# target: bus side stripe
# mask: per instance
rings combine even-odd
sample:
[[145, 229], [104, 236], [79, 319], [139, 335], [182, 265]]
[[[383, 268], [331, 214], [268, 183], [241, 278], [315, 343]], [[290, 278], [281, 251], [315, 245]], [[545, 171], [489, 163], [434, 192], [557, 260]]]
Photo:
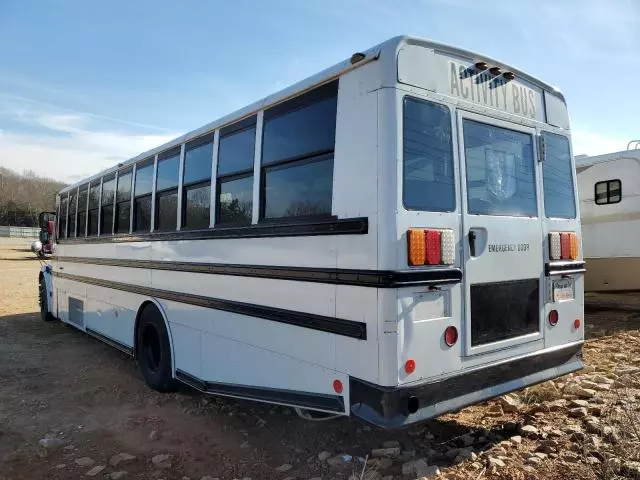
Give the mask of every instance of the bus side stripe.
[[92, 329], [87, 327], [85, 328], [85, 332], [90, 335], [112, 347], [130, 356], [134, 357], [134, 352], [133, 348], [128, 346], [121, 342], [110, 337], [104, 335]]
[[53, 272], [54, 276], [64, 279], [137, 294], [149, 297], [153, 297], [217, 310], [221, 310], [278, 322], [301, 327], [345, 336], [361, 340], [367, 340], [366, 324], [361, 322], [284, 309], [191, 294], [164, 290], [141, 286], [58, 272]]
[[354, 234], [361, 235], [368, 233], [368, 218], [363, 216], [358, 218], [339, 219], [333, 218], [313, 221], [261, 224], [231, 227], [216, 227], [211, 229], [197, 230], [184, 230], [176, 232], [152, 232], [81, 237], [60, 239], [56, 239], [59, 244], [116, 243], [156, 241], [199, 240], [246, 238], [258, 238], [281, 237]]
[[460, 282], [462, 278], [462, 271], [458, 268], [448, 268], [426, 269], [411, 271], [369, 270], [278, 266], [230, 264], [144, 260], [86, 257], [59, 256], [54, 259], [59, 262], [64, 262], [121, 267], [126, 268], [139, 268], [219, 275], [241, 276], [272, 279], [358, 286], [380, 288], [396, 288], [410, 286], [451, 284]]
[[342, 413], [345, 411], [344, 400], [342, 396], [271, 388], [204, 381], [178, 369], [175, 374], [177, 379], [198, 390], [205, 393], [269, 402], [270, 403], [290, 405]]

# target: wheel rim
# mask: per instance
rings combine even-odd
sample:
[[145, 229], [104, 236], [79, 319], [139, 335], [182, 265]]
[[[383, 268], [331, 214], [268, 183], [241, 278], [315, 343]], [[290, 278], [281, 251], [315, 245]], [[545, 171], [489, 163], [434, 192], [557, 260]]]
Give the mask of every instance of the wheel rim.
[[161, 356], [160, 337], [155, 327], [151, 325], [147, 325], [144, 330], [143, 335], [143, 346], [145, 353], [146, 362], [148, 367], [152, 372], [156, 372], [160, 370]]

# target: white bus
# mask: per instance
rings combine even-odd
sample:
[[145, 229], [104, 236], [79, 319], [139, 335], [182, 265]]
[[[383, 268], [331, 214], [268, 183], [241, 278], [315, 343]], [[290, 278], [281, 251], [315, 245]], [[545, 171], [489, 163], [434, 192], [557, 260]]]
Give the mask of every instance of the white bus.
[[59, 235], [56, 257], [40, 274], [43, 318], [57, 318], [135, 357], [145, 380], [152, 389], [168, 392], [180, 381], [207, 393], [288, 405], [305, 414], [353, 415], [380, 426], [397, 428], [580, 369], [583, 365], [583, 264], [567, 108], [561, 92], [525, 73], [481, 55], [418, 38], [400, 37], [391, 39], [269, 97], [59, 192]]
[[584, 248], [584, 258], [589, 271], [585, 276], [585, 291], [619, 291], [640, 289], [640, 246], [637, 240], [640, 235], [640, 140], [629, 142], [627, 150], [595, 156], [577, 156], [576, 163]]

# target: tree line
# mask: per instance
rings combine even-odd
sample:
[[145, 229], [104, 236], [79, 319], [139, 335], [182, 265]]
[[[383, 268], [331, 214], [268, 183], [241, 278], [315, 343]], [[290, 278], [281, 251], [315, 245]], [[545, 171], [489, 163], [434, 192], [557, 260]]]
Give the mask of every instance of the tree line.
[[55, 195], [65, 184], [61, 182], [37, 175], [35, 172], [29, 170], [19, 173], [7, 168], [0, 166], [0, 225], [23, 226], [38, 227], [38, 215], [44, 211], [55, 211]]

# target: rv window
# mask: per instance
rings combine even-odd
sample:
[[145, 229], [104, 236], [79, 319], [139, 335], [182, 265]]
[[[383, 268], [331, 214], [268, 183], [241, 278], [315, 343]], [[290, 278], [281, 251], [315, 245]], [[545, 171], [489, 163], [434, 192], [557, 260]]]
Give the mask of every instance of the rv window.
[[576, 218], [576, 209], [569, 140], [563, 136], [544, 132], [543, 134], [545, 156], [543, 164], [543, 179], [545, 215], [549, 217], [562, 218]]
[[599, 182], [595, 184], [595, 202], [597, 205], [601, 205], [619, 203], [621, 200], [621, 180], [617, 179], [613, 180], [610, 180]]
[[444, 212], [456, 210], [455, 197], [451, 119], [449, 109], [442, 105], [406, 97], [404, 101], [403, 126], [403, 201], [406, 209]]
[[466, 168], [468, 212], [472, 214], [499, 216], [516, 216], [533, 217], [537, 216], [535, 170], [532, 135], [470, 120], [463, 120], [463, 132]]

